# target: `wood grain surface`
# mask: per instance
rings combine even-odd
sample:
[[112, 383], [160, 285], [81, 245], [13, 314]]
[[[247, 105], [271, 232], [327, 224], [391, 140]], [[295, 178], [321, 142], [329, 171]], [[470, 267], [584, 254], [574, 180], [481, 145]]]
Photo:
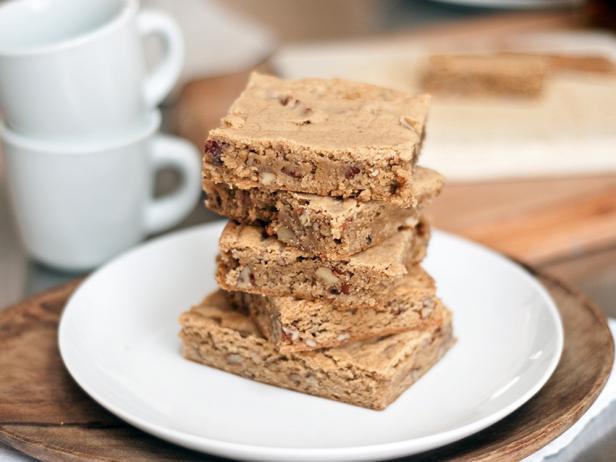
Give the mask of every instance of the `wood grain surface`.
[[[142, 461], [172, 461], [203, 460], [203, 455], [177, 447], [150, 436], [124, 423], [90, 399], [73, 381], [63, 367], [57, 347], [57, 326], [64, 304], [80, 281], [76, 281], [41, 294], [0, 312], [0, 441], [44, 461], [101, 461], [119, 460]], [[513, 414], [491, 427], [462, 441], [407, 460], [509, 460], [522, 458], [543, 446], [568, 428], [589, 407], [605, 384], [613, 361], [614, 347], [604, 316], [583, 297], [556, 280], [540, 275], [542, 282], [554, 297], [563, 319], [565, 334], [565, 349], [560, 363], [554, 375], [538, 395]]]
[[447, 183], [442, 194], [429, 209], [428, 213], [437, 227], [457, 233], [511, 256], [536, 265], [542, 265], [554, 260], [579, 256], [594, 249], [603, 249], [616, 244], [616, 175], [577, 177], [538, 180], [530, 179], [463, 184]]

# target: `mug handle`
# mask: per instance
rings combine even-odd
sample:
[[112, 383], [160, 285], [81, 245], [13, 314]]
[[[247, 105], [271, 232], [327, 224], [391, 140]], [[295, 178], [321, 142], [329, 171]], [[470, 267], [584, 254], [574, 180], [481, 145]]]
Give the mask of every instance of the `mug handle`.
[[145, 227], [148, 234], [158, 233], [175, 225], [187, 216], [193, 209], [201, 193], [200, 169], [199, 152], [193, 145], [182, 139], [165, 135], [157, 135], [152, 139], [151, 155], [154, 172], [166, 167], [173, 168], [179, 172], [182, 182], [175, 192], [156, 199], [152, 198], [146, 206], [145, 215]]
[[148, 35], [157, 35], [162, 39], [164, 54], [157, 66], [150, 74], [145, 83], [145, 99], [148, 107], [154, 108], [164, 100], [175, 84], [180, 74], [184, 59], [184, 43], [182, 33], [174, 20], [165, 14], [149, 10], [142, 10], [138, 16], [138, 27], [140, 34], [144, 37]]

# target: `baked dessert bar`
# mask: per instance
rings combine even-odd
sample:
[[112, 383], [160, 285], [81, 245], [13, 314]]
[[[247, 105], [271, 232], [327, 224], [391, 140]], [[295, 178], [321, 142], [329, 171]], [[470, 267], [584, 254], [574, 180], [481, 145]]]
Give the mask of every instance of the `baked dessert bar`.
[[381, 304], [375, 307], [345, 308], [333, 308], [329, 302], [301, 300], [291, 297], [271, 297], [240, 292], [228, 292], [229, 299], [235, 308], [249, 313], [262, 334], [266, 338], [280, 351], [285, 353], [335, 347], [361, 340], [393, 334], [414, 329], [421, 330], [430, 329], [435, 320], [434, 316], [438, 302], [434, 281], [424, 270], [418, 267], [413, 269], [410, 275], [403, 277], [398, 284], [382, 296]]
[[335, 260], [312, 255], [267, 236], [263, 227], [243, 225], [230, 221], [223, 231], [220, 239], [216, 278], [219, 285], [228, 291], [239, 291], [271, 296], [293, 296], [297, 298], [312, 300], [329, 299], [334, 305], [358, 307], [379, 305], [385, 291], [390, 289], [398, 280], [408, 274], [411, 268], [422, 260], [425, 255], [429, 232], [425, 223], [421, 222], [414, 227], [402, 227], [395, 235], [378, 245], [345, 259]]
[[450, 312], [439, 305], [432, 328], [424, 331], [412, 331], [355, 343], [339, 348], [288, 354], [278, 352], [270, 342], [263, 338], [250, 318], [241, 312], [232, 310], [223, 292], [217, 291], [180, 317], [183, 355], [188, 359], [251, 379], [281, 387], [373, 409], [383, 409], [392, 402], [441, 358], [453, 343]]
[[423, 90], [436, 94], [449, 94], [463, 96], [478, 96], [489, 95], [535, 97], [539, 95], [542, 90], [547, 70], [547, 63], [543, 58], [527, 55], [505, 54], [452, 54], [450, 55], [435, 55], [431, 56], [426, 70], [422, 77]]
[[613, 61], [604, 55], [588, 55], [575, 53], [570, 55], [562, 54], [560, 55], [556, 54], [538, 55], [544, 57], [548, 63], [550, 72], [563, 72], [604, 73], [608, 74], [616, 72], [616, 66]]
[[323, 196], [352, 197], [362, 201], [383, 201], [407, 207], [412, 205], [412, 175], [424, 135], [429, 99], [427, 95], [414, 96], [401, 92], [366, 84], [334, 79], [281, 80], [275, 77], [253, 73], [246, 88], [223, 119], [221, 127], [210, 131], [204, 148], [203, 165], [204, 180], [229, 184], [238, 189], [260, 188], [310, 193]]
[[548, 74], [554, 74], [574, 72], [606, 74], [614, 73], [616, 70], [616, 65], [607, 56], [599, 54], [563, 54], [520, 52], [502, 52], [498, 55], [511, 56], [521, 56], [544, 60], [546, 64]]
[[399, 227], [409, 220], [417, 220], [422, 209], [430, 204], [431, 200], [439, 194], [443, 185], [443, 177], [435, 171], [427, 168], [417, 167], [413, 178], [414, 206], [404, 209], [385, 202], [361, 202], [354, 199], [342, 199], [285, 191], [272, 191], [256, 188], [245, 190], [237, 189], [222, 183], [217, 184], [207, 181], [203, 183], [207, 195], [206, 206], [218, 213], [245, 224], [268, 223], [267, 230], [281, 241], [311, 254], [324, 255], [337, 259], [347, 257], [379, 244], [396, 233]]

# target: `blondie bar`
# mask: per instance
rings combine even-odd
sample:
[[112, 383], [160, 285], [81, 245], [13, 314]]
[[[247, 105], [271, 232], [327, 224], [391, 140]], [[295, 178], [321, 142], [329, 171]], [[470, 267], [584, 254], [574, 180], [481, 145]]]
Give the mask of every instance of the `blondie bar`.
[[462, 96], [478, 96], [489, 95], [535, 97], [541, 93], [547, 71], [547, 61], [538, 56], [509, 54], [495, 54], [453, 55], [435, 55], [430, 57], [429, 64], [422, 78], [423, 90], [436, 94], [450, 94]]
[[379, 200], [407, 207], [412, 205], [412, 175], [425, 132], [429, 99], [427, 95], [414, 96], [401, 92], [366, 84], [334, 79], [281, 80], [275, 77], [253, 73], [245, 90], [231, 107], [220, 128], [211, 130], [204, 146], [203, 169], [204, 180], [229, 184], [238, 189], [260, 188], [310, 193], [323, 196], [354, 197], [361, 201]]
[[413, 270], [410, 275], [403, 277], [398, 284], [382, 296], [381, 304], [375, 307], [347, 308], [333, 308], [329, 302], [301, 300], [290, 297], [269, 297], [241, 292], [228, 292], [229, 299], [235, 308], [249, 313], [263, 336], [273, 343], [278, 350], [285, 353], [335, 347], [361, 340], [388, 335], [404, 331], [429, 329], [435, 321], [434, 313], [438, 312], [437, 306], [440, 302], [436, 296], [434, 282], [428, 274], [419, 267]]
[[411, 331], [351, 344], [344, 347], [307, 352], [285, 354], [278, 352], [270, 342], [263, 338], [250, 318], [244, 314], [231, 308], [223, 292], [218, 290], [180, 317], [183, 355], [188, 359], [251, 379], [281, 387], [373, 409], [384, 409], [440, 359], [453, 343], [451, 320], [451, 315], [448, 310], [439, 306], [431, 328], [423, 331]]
[[383, 202], [361, 202], [354, 199], [341, 199], [284, 191], [271, 191], [258, 188], [243, 190], [234, 188], [222, 183], [217, 184], [207, 181], [203, 183], [207, 195], [206, 206], [216, 212], [245, 224], [268, 223], [267, 232], [276, 235], [279, 240], [311, 254], [324, 255], [338, 259], [350, 256], [382, 242], [396, 233], [399, 227], [409, 220], [417, 220], [422, 209], [428, 206], [432, 199], [440, 193], [443, 185], [443, 177], [432, 169], [417, 167], [413, 179], [414, 207], [402, 208]]
[[328, 299], [336, 305], [358, 307], [379, 305], [384, 293], [409, 272], [425, 256], [429, 233], [424, 222], [414, 227], [402, 227], [396, 234], [380, 244], [345, 259], [335, 260], [312, 255], [267, 236], [263, 227], [243, 225], [230, 221], [224, 229], [219, 242], [220, 255], [217, 260], [217, 282], [223, 288], [230, 291], [239, 291], [271, 296], [293, 296], [297, 298], [312, 300]]

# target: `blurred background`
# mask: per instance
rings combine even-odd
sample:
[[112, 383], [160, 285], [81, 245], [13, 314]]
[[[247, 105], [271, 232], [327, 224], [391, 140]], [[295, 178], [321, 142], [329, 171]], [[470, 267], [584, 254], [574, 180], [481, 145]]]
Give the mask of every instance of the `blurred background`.
[[[142, 7], [162, 10], [176, 19], [186, 42], [186, 59], [177, 85], [161, 106], [164, 131], [187, 139], [199, 148], [244, 86], [250, 72], [255, 69], [289, 78], [316, 76], [349, 78], [416, 92], [428, 91], [434, 95], [421, 164], [438, 169], [448, 178], [446, 189], [428, 212], [436, 227], [466, 236], [560, 278], [584, 293], [611, 317], [616, 315], [616, 3], [608, 0], [461, 0], [439, 1], [417, 0], [142, 0]], [[23, 249], [8, 200], [5, 159], [0, 155], [0, 308], [34, 293], [82, 275], [55, 270], [31, 260]], [[574, 460], [578, 451], [582, 460], [611, 460], [615, 443], [612, 436], [616, 423], [613, 412], [602, 416], [586, 432], [584, 438], [561, 454], [559, 460]], [[200, 201], [179, 228], [218, 219]], [[156, 180], [157, 195], [174, 190], [179, 180], [172, 171], [163, 171]], [[162, 53], [160, 44], [153, 40], [146, 43], [148, 62], [155, 63]]]
[[[186, 44], [186, 61], [178, 84], [163, 104], [164, 130], [188, 139], [199, 147], [244, 85], [250, 70], [257, 69], [291, 78], [310, 76], [334, 76], [376, 83], [417, 92], [428, 90], [434, 95], [422, 164], [437, 168], [449, 178], [445, 192], [430, 211], [436, 227], [465, 235], [565, 279], [581, 290], [611, 315], [616, 315], [616, 101], [616, 39], [614, 35], [616, 8], [611, 1], [490, 0], [446, 1], [408, 0], [215, 0], [143, 0], [142, 7], [162, 10], [174, 17], [182, 29]], [[47, 287], [74, 277], [30, 261], [21, 247], [8, 204], [3, 167], [0, 160], [0, 303], [1, 307]], [[444, 91], [438, 79], [452, 72], [463, 77], [487, 70], [489, 75], [483, 88], [454, 87], [455, 91]], [[180, 227], [217, 219], [199, 203]], [[173, 172], [163, 172], [156, 181], [159, 194], [173, 189], [176, 182]], [[461, 61], [448, 67], [437, 59], [480, 53], [484, 62]], [[161, 44], [147, 42], [148, 61], [155, 62]], [[535, 82], [530, 90], [518, 82]], [[514, 66], [502, 60], [511, 57]]]

